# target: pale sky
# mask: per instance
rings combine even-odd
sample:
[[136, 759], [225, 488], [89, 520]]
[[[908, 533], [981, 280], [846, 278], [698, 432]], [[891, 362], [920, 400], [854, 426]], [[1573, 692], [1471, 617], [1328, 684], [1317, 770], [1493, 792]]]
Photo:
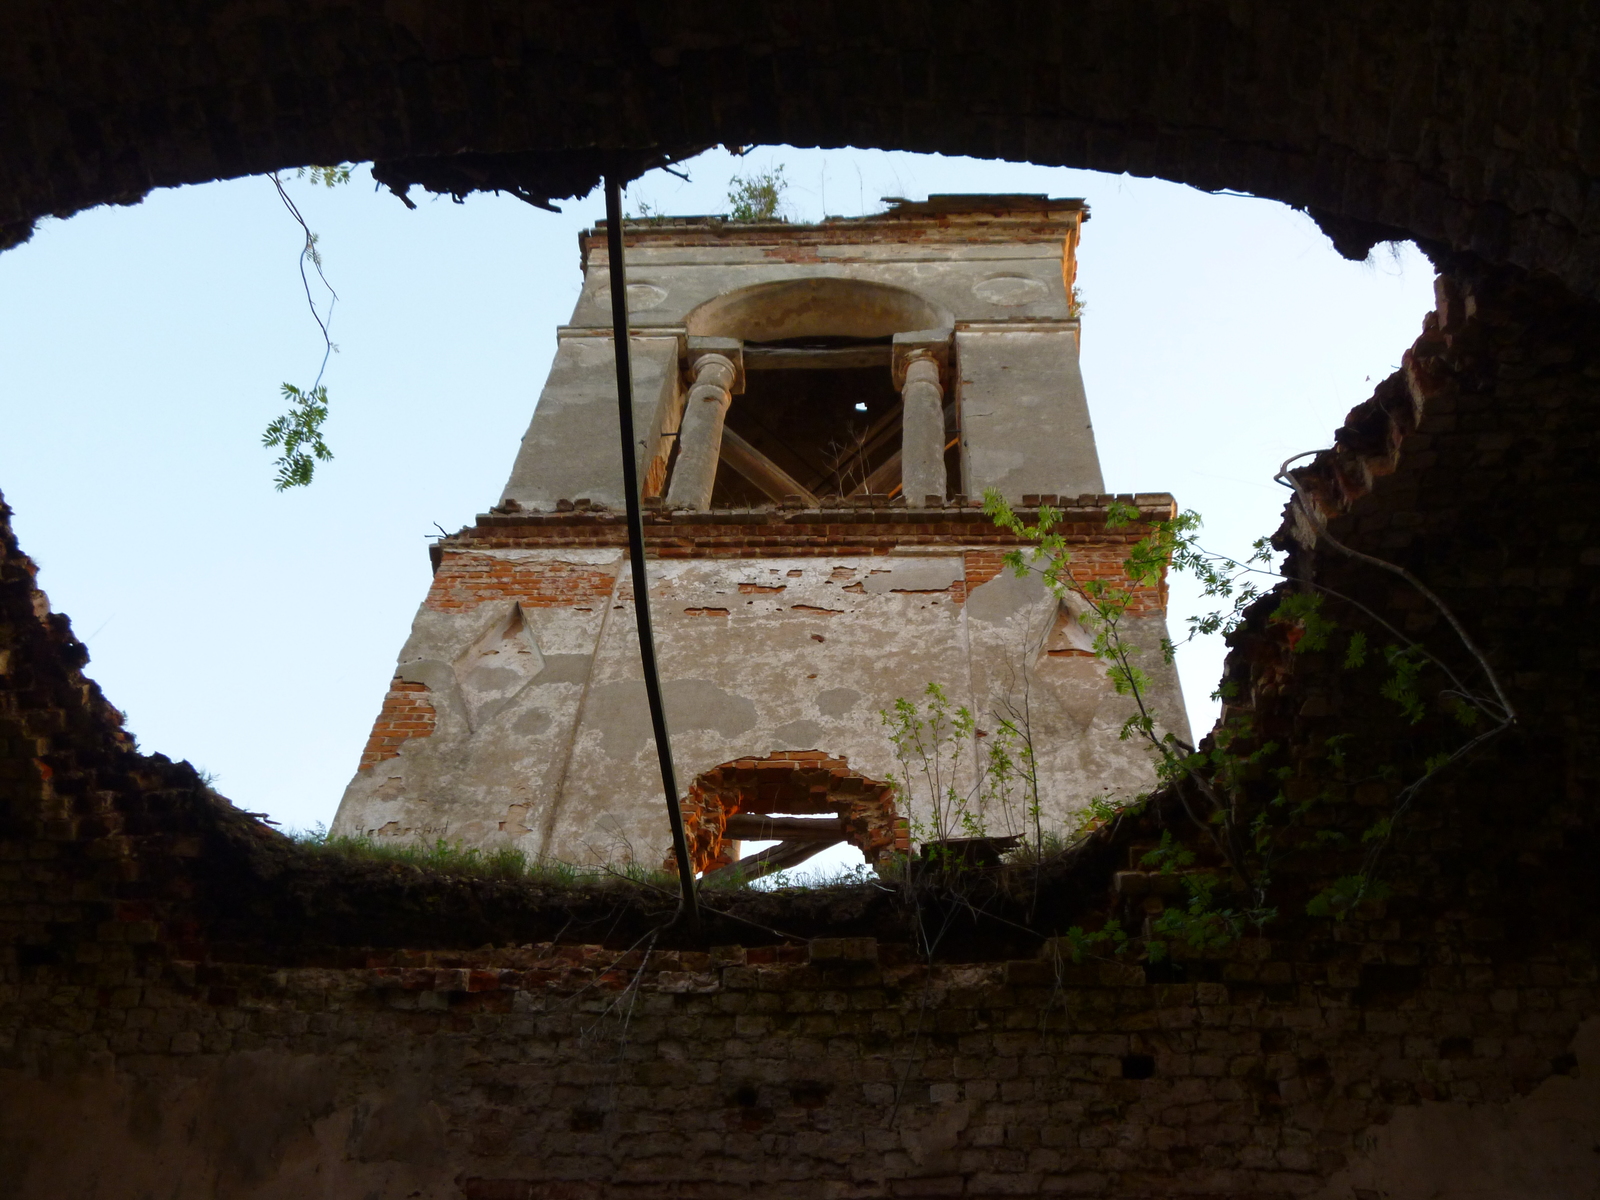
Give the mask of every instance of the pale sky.
[[[411, 213], [357, 167], [352, 184], [332, 190], [287, 184], [320, 239], [329, 280], [336, 289], [327, 432], [335, 455], [310, 488], [278, 495], [260, 432], [283, 408], [280, 384], [311, 385], [323, 350], [295, 268], [301, 233], [263, 177], [155, 193], [143, 203], [46, 223], [28, 244], [0, 255], [0, 481], [24, 549], [41, 564], [40, 582], [91, 649], [90, 674], [124, 713], [143, 750], [194, 762], [238, 805], [299, 828], [330, 820], [354, 767], [429, 579], [428, 535], [465, 525], [497, 499], [580, 285], [577, 233], [604, 213], [599, 193], [549, 214], [507, 197], [475, 196], [460, 205], [418, 194]], [[1208, 546], [1237, 554], [1277, 526], [1285, 494], [1270, 478], [1283, 458], [1327, 445], [1345, 413], [1396, 367], [1432, 304], [1432, 267], [1410, 244], [1359, 265], [1342, 260], [1308, 218], [1279, 204], [1124, 176], [913, 154], [768, 147], [739, 160], [715, 150], [686, 165], [690, 184], [656, 171], [628, 191], [670, 215], [723, 212], [731, 174], [784, 165], [792, 219], [875, 212], [883, 195], [923, 199], [929, 192], [1034, 192], [1087, 198], [1092, 212], [1080, 249], [1085, 379], [1107, 485], [1112, 492], [1166, 491], [1206, 518]], [[1178, 662], [1195, 731], [1212, 724], [1221, 645], [1186, 647]], [[1176, 633], [1196, 601], [1180, 583], [1170, 620]]]

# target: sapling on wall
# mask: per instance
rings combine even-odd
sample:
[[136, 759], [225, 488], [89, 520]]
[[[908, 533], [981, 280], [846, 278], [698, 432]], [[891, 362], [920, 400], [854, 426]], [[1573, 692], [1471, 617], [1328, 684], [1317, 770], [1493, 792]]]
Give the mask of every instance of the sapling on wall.
[[964, 791], [958, 786], [962, 761], [969, 751], [976, 723], [969, 708], [952, 705], [942, 685], [931, 681], [925, 688], [921, 705], [902, 697], [880, 715], [900, 770], [887, 776], [910, 823], [913, 838], [921, 842], [940, 842], [963, 836], [982, 836], [984, 827], [971, 787]]
[[728, 219], [737, 222], [767, 222], [784, 220], [782, 209], [788, 186], [784, 165], [780, 164], [765, 171], [756, 171], [746, 176], [736, 175], [731, 178], [728, 193], [730, 208]]
[[[1094, 649], [1116, 691], [1134, 703], [1120, 736], [1140, 739], [1152, 750], [1158, 779], [1227, 865], [1226, 875], [1195, 867], [1192, 852], [1172, 844], [1169, 836], [1142, 864], [1164, 874], [1179, 874], [1189, 902], [1163, 911], [1149, 929], [1144, 952], [1155, 960], [1180, 943], [1197, 953], [1219, 950], [1251, 924], [1259, 928], [1277, 916], [1268, 896], [1272, 867], [1284, 854], [1327, 839], [1330, 831], [1308, 829], [1305, 818], [1318, 797], [1290, 804], [1285, 788], [1295, 769], [1280, 762], [1279, 747], [1258, 737], [1246, 714], [1231, 714], [1201, 749], [1163, 728], [1151, 701], [1150, 679], [1138, 666], [1139, 649], [1127, 639], [1128, 615], [1140, 590], [1159, 586], [1168, 567], [1196, 577], [1205, 596], [1226, 602], [1213, 612], [1189, 618], [1190, 635], [1233, 632], [1247, 607], [1263, 594], [1258, 577], [1288, 584], [1268, 620], [1288, 626], [1288, 641], [1294, 653], [1326, 650], [1343, 635], [1342, 667], [1355, 672], [1369, 663], [1369, 633], [1360, 629], [1346, 630], [1325, 611], [1329, 601], [1347, 605], [1389, 639], [1379, 652], [1386, 674], [1376, 690], [1413, 726], [1436, 708], [1447, 712], [1472, 734], [1427, 757], [1420, 774], [1396, 791], [1390, 808], [1365, 830], [1363, 869], [1324, 888], [1307, 906], [1311, 915], [1343, 916], [1362, 900], [1382, 896], [1377, 866], [1399, 820], [1423, 785], [1513, 723], [1515, 716], [1492, 667], [1445, 604], [1409, 571], [1335, 542], [1287, 465], [1279, 474], [1324, 542], [1341, 553], [1402, 577], [1442, 614], [1478, 667], [1486, 684], [1466, 682], [1442, 658], [1355, 599], [1308, 580], [1289, 580], [1273, 568], [1271, 546], [1262, 538], [1244, 561], [1207, 551], [1197, 543], [1201, 521], [1191, 510], [1171, 519], [1142, 522], [1148, 532], [1131, 547], [1120, 581], [1074, 578], [1059, 509], [1041, 505], [1034, 524], [1024, 522], [995, 489], [985, 492], [985, 510], [997, 525], [1030, 544], [1006, 556], [1016, 574], [1037, 574], [1060, 599], [1072, 592], [1086, 605]], [[1106, 514], [1108, 530], [1143, 521], [1137, 509], [1114, 501]], [[1109, 941], [1126, 950], [1126, 934], [1108, 929], [1068, 940], [1080, 948]], [[1323, 742], [1329, 765], [1343, 768], [1343, 739], [1336, 734]], [[1265, 805], [1251, 804], [1251, 785], [1276, 783], [1279, 793]], [[1170, 663], [1176, 647], [1165, 637], [1159, 650]]]

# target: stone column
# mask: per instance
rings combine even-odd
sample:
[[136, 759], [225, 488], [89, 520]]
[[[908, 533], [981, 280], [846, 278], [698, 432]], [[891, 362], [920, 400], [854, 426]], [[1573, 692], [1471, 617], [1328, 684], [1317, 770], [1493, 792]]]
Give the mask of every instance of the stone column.
[[737, 374], [735, 363], [722, 353], [704, 353], [694, 362], [694, 381], [686, 402], [679, 433], [679, 451], [666, 498], [668, 507], [706, 509], [710, 506], [721, 450], [725, 415], [730, 405]]
[[935, 355], [926, 351], [914, 353], [906, 364], [902, 389], [903, 406], [902, 475], [902, 494], [908, 507], [925, 507], [932, 496], [942, 503], [948, 489], [944, 454], [945, 442], [945, 424], [940, 367]]

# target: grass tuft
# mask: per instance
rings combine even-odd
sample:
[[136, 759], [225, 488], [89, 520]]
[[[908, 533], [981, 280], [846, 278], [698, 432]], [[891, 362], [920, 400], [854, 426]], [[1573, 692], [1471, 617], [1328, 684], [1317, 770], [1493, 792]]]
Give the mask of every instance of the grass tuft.
[[582, 866], [559, 860], [532, 856], [511, 845], [485, 850], [440, 838], [426, 844], [333, 835], [320, 823], [311, 830], [289, 830], [289, 836], [302, 847], [318, 855], [350, 861], [401, 864], [443, 874], [572, 888], [628, 882], [676, 890], [676, 877], [658, 869], [651, 870], [641, 864]]

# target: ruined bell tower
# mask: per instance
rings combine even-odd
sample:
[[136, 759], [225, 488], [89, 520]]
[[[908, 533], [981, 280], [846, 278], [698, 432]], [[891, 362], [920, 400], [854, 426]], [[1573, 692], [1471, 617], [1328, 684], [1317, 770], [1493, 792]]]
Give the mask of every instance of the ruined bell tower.
[[[1106, 527], [1107, 506], [1081, 374], [1073, 284], [1084, 203], [1029, 195], [937, 195], [868, 217], [801, 225], [681, 218], [627, 222], [635, 422], [656, 633], [669, 725], [697, 869], [713, 870], [737, 858], [741, 839], [778, 839], [766, 866], [790, 865], [831, 841], [850, 840], [873, 862], [905, 846], [930, 817], [886, 782], [900, 771], [879, 712], [937, 682], [977, 720], [955, 784], [976, 796], [983, 741], [1002, 713], [1025, 712], [1038, 758], [1043, 827], [1063, 828], [1094, 795], [1130, 795], [1154, 782], [1147, 756], [1117, 735], [1129, 705], [1113, 691], [1073, 607], [1001, 567], [1012, 541], [979, 511], [983, 490], [995, 487], [1025, 514], [1043, 501], [1065, 509], [1075, 574], [1114, 576], [1136, 533]], [[435, 574], [334, 825], [334, 833], [515, 847], [562, 861], [661, 863], [670, 850], [634, 629], [626, 546], [604, 228], [581, 235], [584, 286], [498, 504], [432, 550]], [[1165, 588], [1138, 593], [1131, 619], [1167, 727], [1187, 734], [1175, 673], [1154, 652], [1165, 632]], [[1151, 519], [1172, 515], [1170, 495], [1120, 496]], [[1018, 833], [1017, 812], [985, 811], [987, 833]]]

